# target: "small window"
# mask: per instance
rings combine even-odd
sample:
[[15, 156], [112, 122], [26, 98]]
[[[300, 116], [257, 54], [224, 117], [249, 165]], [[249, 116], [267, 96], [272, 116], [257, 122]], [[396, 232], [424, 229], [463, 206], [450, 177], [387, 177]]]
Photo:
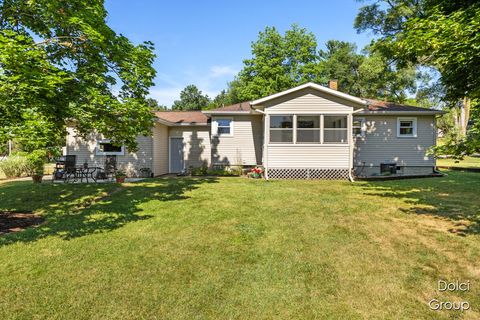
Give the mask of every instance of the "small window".
[[355, 118], [353, 119], [352, 128], [353, 133], [352, 131], [354, 137], [365, 137], [366, 127], [365, 119], [363, 118]]
[[302, 116], [298, 115], [297, 118], [297, 143], [320, 143], [320, 116]]
[[397, 137], [416, 137], [417, 135], [417, 119], [415, 118], [397, 118]]
[[109, 140], [99, 140], [97, 144], [96, 155], [124, 155], [124, 146], [120, 146], [112, 144]]
[[293, 143], [293, 116], [270, 116], [270, 142], [275, 143]]
[[347, 124], [347, 116], [324, 116], [324, 143], [348, 143]]
[[230, 119], [216, 119], [217, 127], [217, 135], [222, 136], [231, 136], [233, 135], [232, 124], [232, 120]]

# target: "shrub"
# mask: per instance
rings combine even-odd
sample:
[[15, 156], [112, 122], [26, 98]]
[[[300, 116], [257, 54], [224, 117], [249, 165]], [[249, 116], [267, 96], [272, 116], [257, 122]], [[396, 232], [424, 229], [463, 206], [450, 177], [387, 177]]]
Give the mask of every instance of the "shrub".
[[26, 171], [28, 175], [30, 175], [43, 176], [44, 172], [44, 168], [46, 160], [46, 154], [45, 150], [34, 150], [26, 156]]
[[195, 167], [190, 167], [190, 171], [191, 175], [196, 176], [201, 176], [206, 175], [208, 171], [208, 167], [206, 166], [200, 166], [202, 167], [193, 168]]
[[21, 155], [15, 155], [8, 157], [6, 160], [0, 161], [0, 168], [8, 179], [13, 178], [20, 177], [25, 173], [27, 172], [27, 160], [25, 156]]
[[115, 174], [116, 179], [117, 178], [122, 178], [123, 176], [123, 178], [127, 176], [126, 172], [121, 170], [117, 170]]
[[212, 169], [208, 170], [207, 173], [208, 175], [221, 176], [238, 176], [242, 174], [242, 170], [235, 167], [222, 167], [224, 168], [220, 168]]

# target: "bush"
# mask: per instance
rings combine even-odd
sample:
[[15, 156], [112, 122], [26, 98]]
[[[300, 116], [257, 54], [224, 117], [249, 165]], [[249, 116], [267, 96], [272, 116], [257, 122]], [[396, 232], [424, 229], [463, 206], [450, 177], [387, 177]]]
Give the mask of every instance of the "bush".
[[201, 167], [196, 167], [198, 168], [191, 167], [189, 168], [190, 170], [191, 175], [196, 176], [201, 176], [206, 175], [208, 171], [208, 167], [207, 166], [203, 166]]
[[196, 167], [198, 168], [190, 167], [189, 169], [192, 176], [203, 176], [207, 175], [218, 176], [238, 176], [242, 175], [242, 167], [240, 166], [217, 166], [213, 168], [209, 169], [206, 165], [201, 167]]
[[44, 172], [44, 168], [46, 160], [46, 152], [43, 150], [34, 150], [26, 156], [26, 173], [29, 175], [43, 176]]
[[207, 173], [208, 175], [221, 176], [238, 176], [242, 174], [242, 170], [237, 167], [222, 167], [224, 168], [220, 168], [212, 169], [208, 170]]
[[25, 156], [21, 155], [14, 155], [9, 157], [5, 160], [4, 161], [0, 161], [0, 169], [5, 175], [8, 179], [13, 178], [20, 177], [27, 172], [28, 168], [27, 162], [27, 158]]

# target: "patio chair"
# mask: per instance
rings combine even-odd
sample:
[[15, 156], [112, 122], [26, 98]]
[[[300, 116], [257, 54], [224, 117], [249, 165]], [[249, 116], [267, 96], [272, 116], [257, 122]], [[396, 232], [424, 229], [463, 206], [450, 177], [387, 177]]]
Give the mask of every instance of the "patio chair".
[[97, 179], [107, 179], [111, 180], [115, 179], [115, 175], [117, 170], [117, 160], [116, 156], [107, 156], [105, 160], [105, 162], [103, 170], [99, 170], [97, 173]]
[[56, 160], [56, 165], [54, 170], [53, 177], [52, 181], [58, 180], [62, 180], [66, 182], [68, 182], [67, 180], [71, 179], [76, 177], [76, 155], [65, 155], [67, 156], [63, 156]]

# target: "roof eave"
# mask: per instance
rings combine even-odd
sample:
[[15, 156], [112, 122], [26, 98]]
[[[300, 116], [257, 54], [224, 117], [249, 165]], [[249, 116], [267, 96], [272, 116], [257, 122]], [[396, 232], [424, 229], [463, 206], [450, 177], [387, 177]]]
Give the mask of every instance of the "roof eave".
[[438, 115], [445, 114], [445, 112], [443, 111], [430, 110], [422, 111], [387, 111], [381, 110], [383, 111], [377, 111], [365, 110], [363, 111], [357, 112], [356, 115]]
[[244, 115], [257, 114], [257, 112], [252, 110], [253, 111], [211, 111], [207, 110], [201, 112], [207, 115]]
[[155, 121], [164, 125], [172, 127], [177, 126], [207, 126], [210, 124], [206, 122], [205, 123], [201, 122], [173, 122], [163, 119], [157, 117]]
[[209, 124], [210, 123], [205, 123], [189, 122], [182, 122], [180, 123], [174, 123], [173, 127], [174, 126], [208, 126]]

